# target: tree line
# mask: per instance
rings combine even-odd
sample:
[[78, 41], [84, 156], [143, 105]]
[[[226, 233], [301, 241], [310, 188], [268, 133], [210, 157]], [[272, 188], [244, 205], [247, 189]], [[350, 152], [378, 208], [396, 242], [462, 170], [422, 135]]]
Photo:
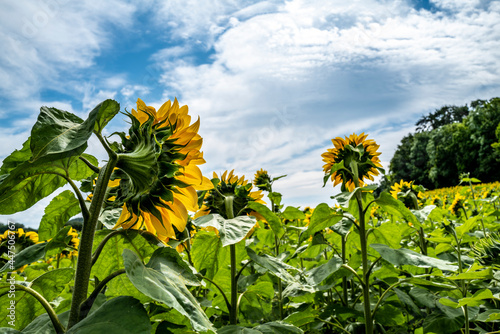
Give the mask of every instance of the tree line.
[[413, 181], [429, 189], [453, 186], [458, 185], [461, 173], [467, 173], [483, 182], [491, 182], [500, 180], [500, 98], [496, 97], [489, 100], [476, 100], [465, 106], [445, 106], [417, 120], [415, 133], [411, 133], [403, 138], [390, 162], [389, 174], [382, 180], [382, 188], [400, 180]]

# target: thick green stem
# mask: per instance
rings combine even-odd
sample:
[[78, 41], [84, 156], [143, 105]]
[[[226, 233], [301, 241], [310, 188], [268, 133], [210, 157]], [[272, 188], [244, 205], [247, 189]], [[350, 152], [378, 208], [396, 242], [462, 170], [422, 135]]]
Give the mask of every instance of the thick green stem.
[[361, 192], [357, 191], [356, 194], [356, 198], [358, 206], [359, 218], [359, 228], [361, 248], [362, 261], [363, 277], [364, 285], [362, 286], [363, 290], [363, 301], [365, 320], [365, 334], [373, 334], [373, 323], [371, 314], [370, 301], [369, 269], [368, 262], [367, 243], [366, 228], [364, 212], [362, 203], [362, 199]]
[[75, 283], [68, 325], [68, 329], [78, 323], [79, 319], [80, 304], [87, 299], [88, 288], [92, 263], [92, 251], [94, 236], [98, 219], [106, 193], [107, 187], [110, 177], [117, 162], [117, 155], [111, 155], [108, 164], [100, 171], [92, 201], [90, 207], [88, 220], [84, 221], [81, 237], [75, 279]]
[[[280, 320], [283, 320], [284, 316], [283, 308], [282, 295], [282, 282], [280, 278], [278, 278], [278, 302], [279, 306]], [[275, 250], [276, 258], [279, 254], [279, 240], [277, 236], [275, 234]]]
[[[343, 298], [344, 304], [347, 308], [348, 304], [348, 296], [347, 281], [347, 277], [343, 277], [342, 280]], [[346, 236], [342, 236], [341, 242], [342, 252], [342, 263], [345, 264], [346, 264]]]
[[[230, 324], [235, 325], [237, 324], [237, 302], [238, 298], [237, 293], [237, 285], [236, 262], [236, 245], [231, 243], [230, 248], [230, 263], [231, 287], [230, 316]], [[224, 200], [225, 204], [226, 213], [227, 219], [234, 219], [233, 196], [226, 196]]]

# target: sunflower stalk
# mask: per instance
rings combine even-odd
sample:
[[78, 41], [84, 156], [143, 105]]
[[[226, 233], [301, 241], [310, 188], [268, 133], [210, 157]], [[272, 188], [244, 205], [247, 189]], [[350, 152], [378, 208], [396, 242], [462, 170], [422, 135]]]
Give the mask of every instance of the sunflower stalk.
[[[236, 245], [231, 243], [230, 248], [230, 262], [231, 266], [230, 270], [231, 280], [231, 290], [230, 313], [230, 321], [231, 325], [237, 325], [237, 302], [238, 298], [237, 294], [236, 265]], [[234, 211], [233, 206], [234, 196], [224, 196], [224, 202], [226, 213], [228, 219], [234, 219]]]
[[97, 181], [89, 211], [89, 218], [84, 220], [78, 257], [77, 266], [75, 274], [75, 283], [68, 324], [68, 329], [75, 325], [79, 320], [80, 304], [86, 300], [92, 264], [92, 249], [94, 237], [99, 215], [105, 198], [108, 183], [118, 159], [116, 154], [110, 154], [108, 163], [105, 167], [101, 169]]

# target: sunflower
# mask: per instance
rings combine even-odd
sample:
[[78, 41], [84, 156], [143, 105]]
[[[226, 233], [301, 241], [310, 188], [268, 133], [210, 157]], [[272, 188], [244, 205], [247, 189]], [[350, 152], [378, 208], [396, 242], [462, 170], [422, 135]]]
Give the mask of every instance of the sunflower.
[[203, 139], [198, 134], [200, 119], [191, 124], [187, 106], [180, 107], [177, 100], [165, 102], [158, 110], [137, 99], [137, 109], [125, 114], [132, 120], [128, 136], [123, 133], [116, 133], [121, 139], [121, 143], [115, 143], [111, 145], [118, 155], [118, 161], [109, 181], [105, 209], [122, 207], [122, 212], [114, 228], [118, 227], [139, 229], [144, 228], [166, 243], [170, 238], [176, 238], [174, 227], [180, 232], [184, 231], [187, 223], [188, 211], [196, 212], [199, 208], [197, 190], [208, 190], [213, 188], [212, 182], [202, 175], [198, 165], [205, 163], [201, 149]]
[[[379, 170], [381, 166], [379, 156], [381, 153], [376, 151], [379, 147], [374, 140], [366, 140], [368, 135], [362, 133], [359, 135], [353, 134], [343, 139], [339, 137], [331, 140], [335, 148], [328, 149], [322, 156], [325, 163], [323, 167], [325, 174], [325, 185], [329, 176], [335, 185], [342, 184], [342, 190], [353, 191], [356, 186], [352, 168], [351, 162], [357, 163], [357, 176], [359, 180], [359, 186], [365, 186], [364, 179], [374, 180], [373, 177], [379, 174]], [[336, 169], [341, 162], [343, 162], [343, 168]]]
[[219, 178], [215, 172], [213, 174], [213, 179], [216, 184], [215, 188], [207, 192], [204, 199], [204, 203], [200, 210], [196, 213], [195, 218], [197, 218], [211, 213], [219, 214], [226, 219], [229, 219], [226, 207], [226, 197], [232, 197], [233, 201], [232, 212], [234, 216], [249, 214], [259, 217], [259, 215], [246, 208], [248, 202], [255, 201], [259, 203], [266, 204], [262, 199], [263, 195], [261, 190], [256, 191], [252, 191], [252, 184], [245, 180], [244, 176], [240, 177], [233, 174], [234, 170], [230, 171], [231, 172], [225, 171]]
[[[18, 253], [26, 248], [38, 243], [39, 242], [39, 238], [37, 233], [32, 231], [26, 232], [21, 228], [16, 229], [18, 230], [12, 230], [8, 229], [2, 234], [0, 234], [0, 256], [3, 254], [8, 255], [13, 250], [9, 247], [14, 245], [14, 253]], [[0, 266], [2, 266], [8, 261], [4, 260], [9, 257], [4, 258], [0, 257]], [[16, 270], [17, 273], [23, 272], [27, 265], [24, 266]]]
[[466, 199], [466, 198], [458, 193], [457, 193], [449, 209], [454, 215], [459, 215], [459, 211], [457, 210], [461, 209], [465, 210], [464, 203]]
[[272, 190], [271, 186], [272, 184], [272, 180], [270, 176], [267, 171], [261, 168], [260, 170], [256, 172], [253, 183], [259, 190], [271, 192]]
[[399, 200], [404, 203], [406, 207], [413, 209], [418, 209], [418, 199], [423, 199], [424, 197], [423, 191], [426, 190], [421, 186], [414, 185], [413, 181], [409, 182], [404, 181], [400, 179], [400, 182], [392, 185], [390, 193], [394, 198]]

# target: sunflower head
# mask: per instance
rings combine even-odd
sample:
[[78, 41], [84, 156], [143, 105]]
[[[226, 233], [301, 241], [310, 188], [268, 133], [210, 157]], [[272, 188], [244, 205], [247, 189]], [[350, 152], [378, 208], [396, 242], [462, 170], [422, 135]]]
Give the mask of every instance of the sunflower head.
[[252, 184], [245, 180], [244, 176], [240, 177], [233, 175], [233, 170], [229, 172], [225, 171], [219, 178], [215, 172], [213, 175], [214, 189], [208, 191], [205, 196], [203, 205], [200, 211], [196, 214], [195, 218], [211, 213], [215, 213], [220, 215], [226, 219], [230, 219], [239, 215], [244, 215], [250, 213], [250, 209], [246, 208], [247, 204], [252, 201], [256, 201], [260, 203], [265, 203], [261, 200], [263, 196], [262, 191], [252, 191]]
[[418, 209], [418, 199], [424, 198], [423, 191], [426, 191], [422, 186], [418, 185], [414, 185], [413, 181], [409, 182], [404, 181], [400, 179], [400, 182], [394, 184], [391, 188], [391, 194], [394, 198], [399, 200], [403, 202], [405, 206], [411, 209]]
[[325, 163], [323, 167], [325, 174], [324, 180], [326, 184], [329, 177], [334, 182], [334, 186], [342, 184], [342, 191], [346, 190], [351, 191], [357, 186], [364, 186], [366, 178], [373, 181], [373, 176], [379, 175], [379, 170], [384, 171], [380, 168], [382, 166], [378, 157], [381, 153], [376, 151], [379, 147], [374, 140], [366, 140], [367, 136], [363, 132], [359, 135], [353, 134], [348, 137], [342, 138], [338, 137], [332, 140], [334, 148], [328, 149], [322, 156]]
[[4, 249], [7, 250], [8, 242], [10, 240], [16, 240], [13, 244], [15, 247], [15, 252], [18, 252], [22, 250], [39, 242], [38, 234], [32, 231], [26, 232], [21, 228], [16, 229], [18, 230], [11, 230], [7, 229], [0, 237], [0, 256]]
[[266, 170], [261, 169], [255, 173], [253, 184], [259, 189], [259, 190], [271, 192], [272, 190], [271, 185], [272, 187], [272, 180], [270, 176]]
[[458, 193], [457, 193], [449, 209], [453, 214], [458, 216], [460, 214], [459, 209], [465, 209], [464, 205], [465, 201], [466, 198]]
[[122, 213], [115, 227], [132, 228], [144, 228], [158, 236], [160, 240], [166, 241], [170, 238], [177, 238], [173, 225], [179, 232], [183, 231], [187, 223], [188, 211], [198, 211], [196, 190], [207, 190], [213, 188], [211, 181], [203, 176], [198, 166], [204, 163], [203, 155], [200, 151], [202, 140], [198, 133], [199, 119], [192, 125], [187, 106], [179, 107], [177, 100], [164, 103], [158, 111], [138, 98], [137, 109], [125, 114], [130, 118], [131, 125], [128, 135], [124, 133], [116, 133], [122, 141], [111, 145], [117, 154], [118, 160], [109, 185], [104, 208], [124, 207]]

